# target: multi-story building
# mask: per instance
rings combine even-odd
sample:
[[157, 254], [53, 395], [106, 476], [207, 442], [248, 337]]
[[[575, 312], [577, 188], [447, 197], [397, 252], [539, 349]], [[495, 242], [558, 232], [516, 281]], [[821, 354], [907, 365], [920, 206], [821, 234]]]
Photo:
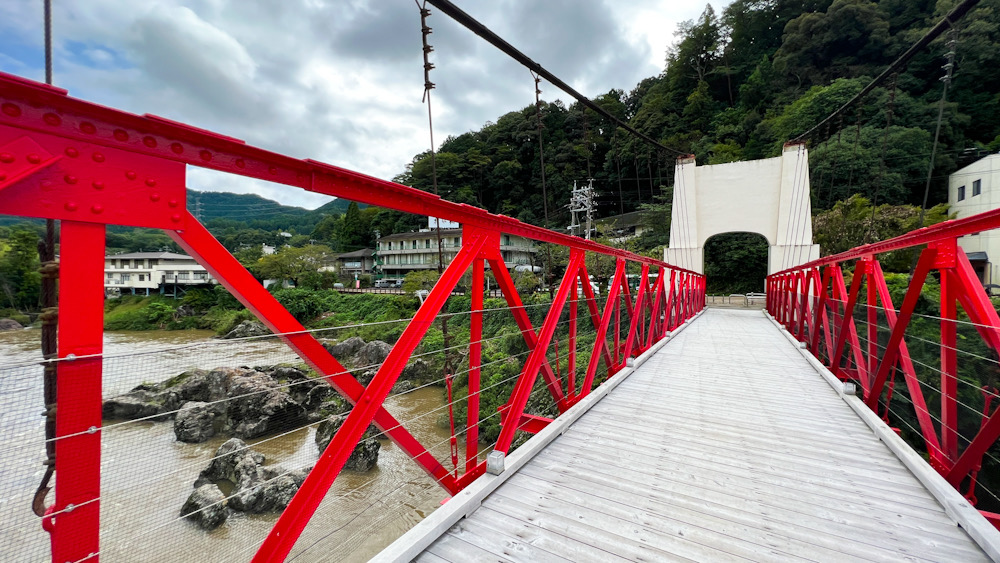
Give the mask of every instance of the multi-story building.
[[365, 248], [360, 250], [336, 255], [333, 259], [334, 263], [333, 270], [342, 275], [352, 276], [369, 275], [373, 273], [374, 259], [375, 249]]
[[176, 294], [177, 290], [191, 286], [213, 284], [218, 283], [203, 266], [199, 265], [193, 257], [171, 252], [136, 252], [106, 256], [105, 261], [105, 288], [108, 295], [126, 293], [149, 295], [152, 292]]
[[[1000, 208], [1000, 154], [992, 154], [952, 173], [949, 178], [948, 200], [951, 212], [956, 213], [959, 219], [994, 209]], [[992, 259], [1000, 257], [1000, 231], [991, 230], [958, 238], [959, 245], [963, 248], [984, 284], [1000, 283], [1000, 271]]]
[[[377, 262], [383, 276], [387, 278], [401, 278], [410, 272], [420, 270], [436, 270], [439, 262], [439, 255], [436, 229], [428, 229], [415, 232], [401, 233], [380, 237], [377, 246]], [[533, 241], [516, 235], [502, 234], [500, 248], [502, 257], [508, 268], [513, 269], [520, 266], [529, 268], [534, 265], [537, 250]], [[446, 267], [454, 258], [461, 247], [462, 239], [462, 228], [442, 228], [440, 232], [442, 244], [443, 263]]]

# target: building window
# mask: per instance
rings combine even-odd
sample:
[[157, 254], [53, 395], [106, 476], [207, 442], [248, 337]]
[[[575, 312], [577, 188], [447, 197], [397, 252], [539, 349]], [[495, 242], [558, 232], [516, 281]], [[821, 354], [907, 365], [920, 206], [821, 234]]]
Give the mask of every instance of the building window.
[[121, 280], [122, 282], [126, 282], [130, 281], [131, 274], [127, 274], [123, 273], [122, 275], [121, 273]]
[[455, 237], [453, 240], [454, 247], [455, 246], [459, 246], [460, 244], [460, 239], [459, 237]]
[[430, 247], [430, 239], [425, 239], [425, 244], [424, 248], [429, 249]]
[[963, 185], [964, 186], [959, 186], [957, 190], [957, 201], [963, 201], [965, 198], [965, 186]]
[[392, 243], [391, 240], [388, 244], [388, 250], [392, 250]]
[[179, 280], [188, 280], [190, 276], [190, 272], [182, 272], [178, 273], [177, 278]]
[[972, 187], [972, 196], [976, 196], [980, 195], [981, 191], [981, 181], [982, 180], [978, 179], [973, 182]]
[[416, 249], [417, 247], [417, 241], [413, 239], [411, 247], [412, 249]]
[[145, 281], [145, 275], [143, 274], [139, 274], [138, 277], [138, 281], [142, 282]]
[[195, 279], [198, 280], [207, 280], [208, 278], [208, 273], [206, 272], [195, 272]]
[[510, 242], [510, 236], [505, 234], [506, 235], [502, 235], [502, 244], [508, 247], [511, 243]]

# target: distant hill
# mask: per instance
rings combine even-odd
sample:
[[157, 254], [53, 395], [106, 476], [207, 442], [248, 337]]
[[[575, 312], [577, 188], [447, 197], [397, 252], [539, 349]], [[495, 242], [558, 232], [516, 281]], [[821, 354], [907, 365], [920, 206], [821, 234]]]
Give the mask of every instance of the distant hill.
[[300, 207], [283, 205], [255, 194], [241, 194], [225, 192], [207, 192], [188, 189], [188, 208], [204, 222], [219, 218], [240, 221], [263, 220], [278, 222], [283, 215], [293, 219], [296, 224], [307, 217], [315, 222], [325, 214], [344, 214], [350, 202], [342, 199], [336, 199], [314, 210], [310, 210]]

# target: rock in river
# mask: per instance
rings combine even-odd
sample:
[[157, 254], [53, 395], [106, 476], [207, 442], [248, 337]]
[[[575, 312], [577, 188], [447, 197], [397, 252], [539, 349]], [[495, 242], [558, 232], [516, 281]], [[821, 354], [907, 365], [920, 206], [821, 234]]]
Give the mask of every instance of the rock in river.
[[181, 510], [181, 515], [195, 522], [202, 528], [208, 530], [214, 529], [224, 523], [228, 516], [228, 500], [216, 484], [204, 484], [194, 490], [188, 498]]
[[[365, 472], [374, 467], [377, 463], [380, 446], [378, 439], [374, 437], [377, 433], [377, 429], [370, 425], [344, 465], [346, 469]], [[334, 436], [346, 419], [348, 415], [334, 415], [321, 422], [317, 429], [315, 440], [320, 453], [324, 452]]]
[[190, 443], [198, 443], [203, 442], [215, 435], [222, 425], [222, 420], [217, 406], [205, 402], [195, 401], [189, 401], [184, 403], [176, 416], [174, 423], [174, 432], [178, 441]]
[[8, 318], [4, 318], [0, 320], [0, 331], [20, 330], [24, 328], [21, 324], [16, 321]]
[[230, 339], [251, 337], [258, 336], [265, 336], [272, 333], [262, 323], [255, 321], [247, 320], [242, 322], [231, 331], [222, 337], [224, 339]]

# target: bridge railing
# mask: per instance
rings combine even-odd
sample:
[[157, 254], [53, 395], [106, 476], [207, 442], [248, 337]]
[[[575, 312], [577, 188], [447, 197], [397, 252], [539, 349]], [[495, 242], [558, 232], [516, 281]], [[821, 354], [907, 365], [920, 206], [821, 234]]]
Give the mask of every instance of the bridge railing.
[[[294, 545], [372, 423], [439, 486], [453, 495], [485, 472], [484, 447], [507, 453], [523, 433], [537, 432], [549, 422], [528, 400], [543, 393], [556, 415], [588, 395], [591, 389], [704, 307], [705, 277], [661, 261], [534, 226], [467, 205], [456, 204], [418, 190], [310, 160], [300, 160], [265, 151], [237, 140], [150, 115], [133, 115], [68, 97], [65, 91], [0, 72], [0, 214], [61, 219], [59, 331], [55, 400], [55, 432], [43, 441], [55, 447], [55, 500], [41, 521], [50, 535], [54, 561], [96, 560], [100, 557], [102, 487], [107, 483], [102, 449], [107, 423], [101, 419], [109, 366], [125, 360], [105, 359], [103, 339], [105, 227], [109, 224], [162, 229], [229, 291], [321, 379], [353, 406], [257, 551], [254, 561], [282, 561]], [[412, 317], [404, 320], [395, 342], [362, 383], [356, 369], [349, 369], [266, 290], [187, 209], [185, 179], [187, 166], [201, 167], [406, 212], [458, 222], [463, 226], [461, 246]], [[461, 406], [467, 423], [451, 424], [451, 464], [438, 458], [441, 444], [423, 444], [386, 406], [396, 384], [435, 324], [457, 313], [467, 317], [464, 365], [441, 378], [451, 387], [453, 377], [461, 374], [465, 389], [448, 399], [449, 410]], [[484, 280], [488, 272], [502, 292], [502, 312], [516, 328], [525, 353], [506, 358], [517, 365], [508, 397], [496, 412], [482, 412], [484, 317], [496, 313], [484, 303]], [[501, 233], [520, 236], [562, 251], [566, 263], [551, 270], [559, 282], [550, 301], [540, 306], [520, 294], [501, 255]], [[501, 431], [491, 444], [482, 444], [477, 435], [481, 421], [499, 418]], [[610, 279], [606, 295], [596, 295], [590, 281], [594, 268], [604, 268]], [[453, 296], [460, 279], [471, 274], [467, 304]], [[0, 506], [19, 516], [4, 522], [22, 522], [29, 506]], [[40, 373], [29, 372], [35, 382], [21, 391], [38, 392]], [[178, 416], [180, 407], [156, 415]], [[150, 374], [151, 380], [176, 375]], [[583, 325], [594, 329], [583, 339]]]
[[[767, 278], [767, 311], [841, 380], [854, 382], [867, 406], [897, 430], [940, 474], [996, 526], [1000, 527], [1000, 390], [1000, 316], [958, 239], [1000, 227], [1000, 209], [959, 220], [949, 221], [778, 272]], [[912, 264], [910, 273], [885, 272], [883, 262], [903, 269]]]

